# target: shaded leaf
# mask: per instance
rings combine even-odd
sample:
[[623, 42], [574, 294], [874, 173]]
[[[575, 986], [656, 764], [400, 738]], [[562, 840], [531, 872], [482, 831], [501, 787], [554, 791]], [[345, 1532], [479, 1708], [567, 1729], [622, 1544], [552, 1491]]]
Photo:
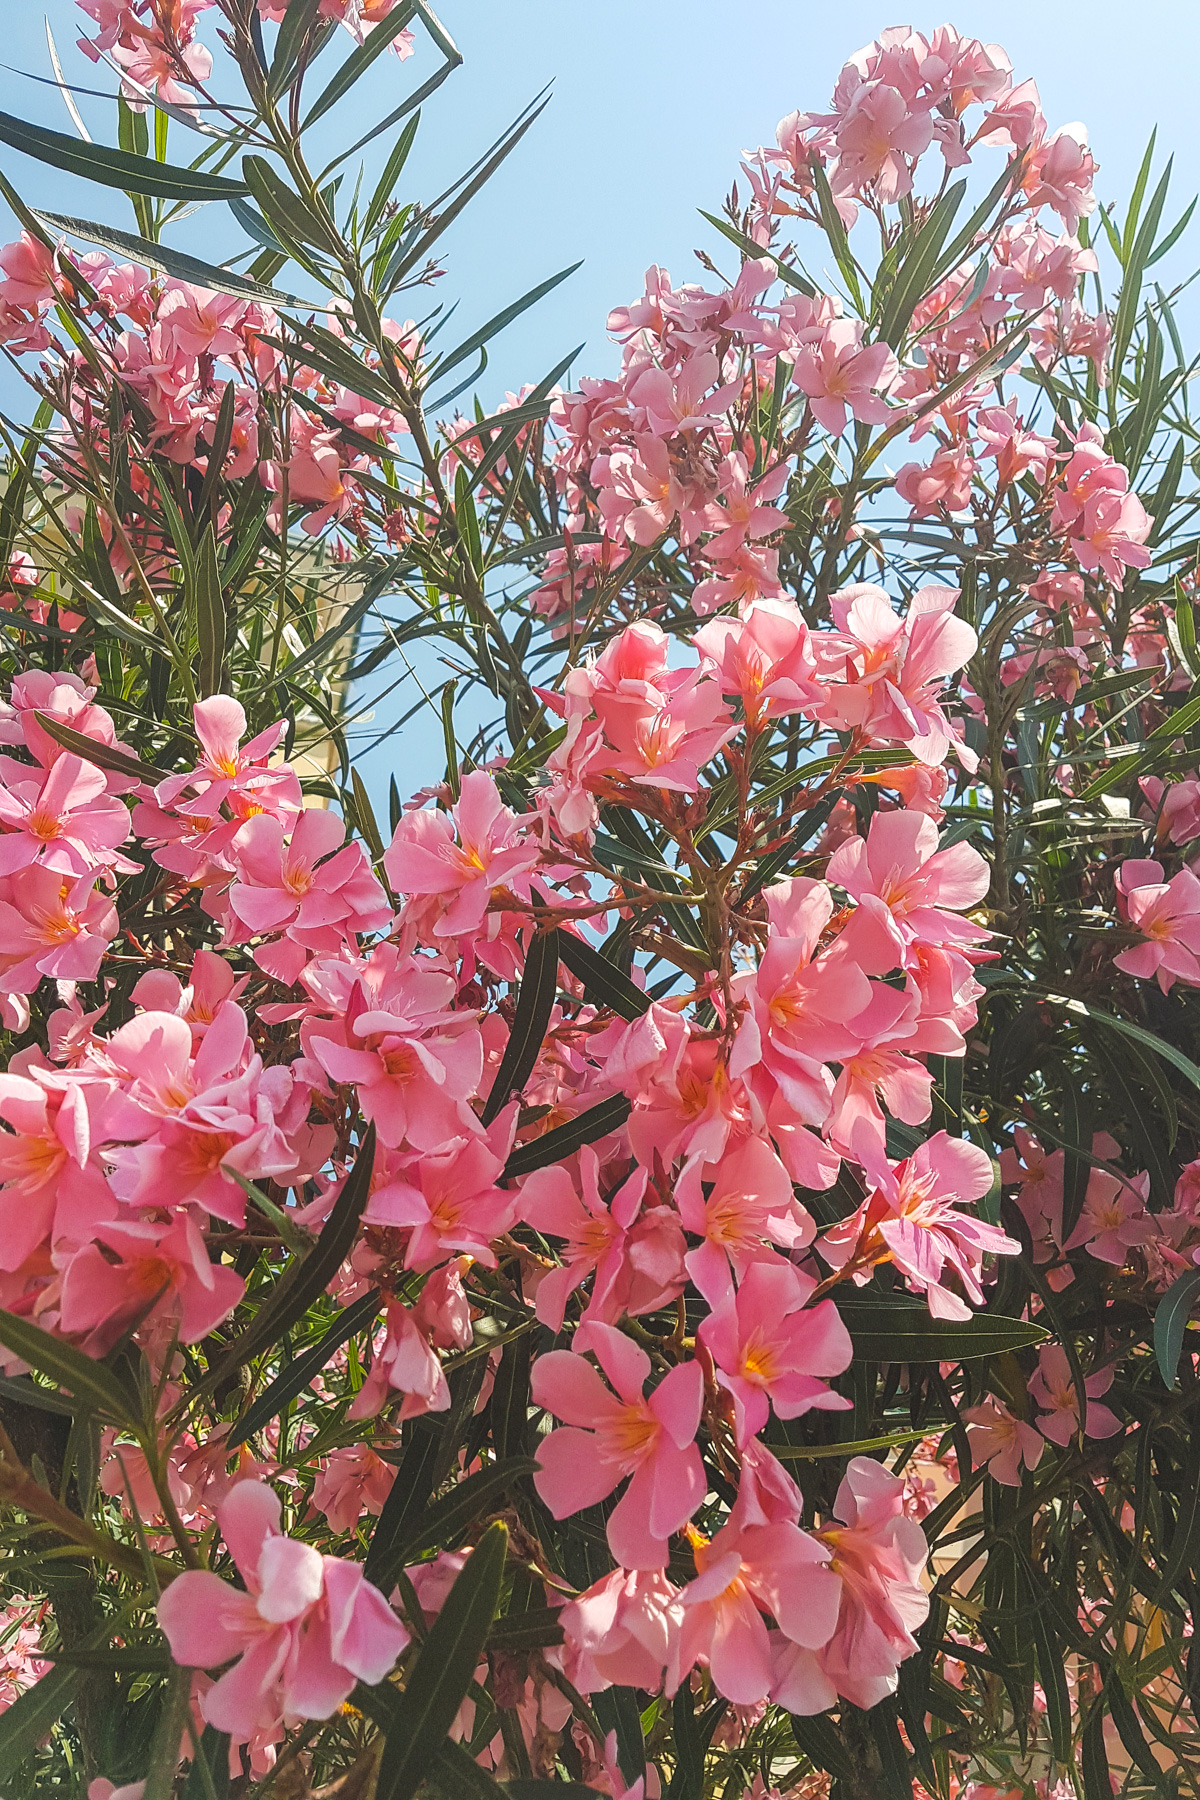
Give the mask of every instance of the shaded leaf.
[[559, 933], [559, 954], [561, 962], [585, 985], [585, 995], [589, 1000], [604, 1005], [621, 1017], [630, 1021], [642, 1016], [651, 1006], [651, 998], [601, 953], [581, 938], [565, 930]]
[[131, 256], [152, 268], [160, 268], [169, 276], [237, 297], [252, 299], [271, 305], [301, 306], [303, 302], [291, 295], [158, 242], [104, 224], [40, 210], [36, 215], [60, 231], [107, 249]]
[[100, 768], [127, 775], [152, 785], [168, 777], [170, 772], [143, 762], [129, 753], [98, 742], [41, 712], [36, 712], [37, 721], [50, 737], [64, 748]]
[[923, 1305], [900, 1301], [878, 1302], [837, 1298], [838, 1310], [852, 1337], [856, 1359], [890, 1362], [956, 1362], [995, 1355], [1043, 1342], [1050, 1335], [1043, 1327], [1030, 1322], [981, 1312], [964, 1321], [933, 1319]]
[[30, 1321], [0, 1309], [0, 1343], [32, 1367], [70, 1392], [81, 1404], [98, 1411], [123, 1424], [136, 1424], [142, 1415], [138, 1397], [112, 1369], [62, 1340], [52, 1336]]
[[545, 933], [535, 933], [528, 950], [509, 1037], [502, 1059], [481, 1115], [481, 1122], [486, 1126], [492, 1123], [512, 1094], [522, 1090], [532, 1071], [542, 1048], [556, 996], [560, 935], [556, 929]]
[[290, 1401], [303, 1391], [328, 1363], [340, 1347], [356, 1332], [370, 1325], [377, 1315], [382, 1302], [378, 1290], [371, 1289], [345, 1309], [317, 1343], [293, 1359], [235, 1423], [226, 1442], [231, 1451], [276, 1416]]
[[307, 114], [301, 127], [305, 130], [332, 108], [352, 87], [413, 17], [417, 9], [411, 2], [402, 6], [375, 24], [363, 42], [347, 57]]
[[64, 1664], [53, 1668], [19, 1696], [0, 1716], [0, 1769], [13, 1774], [22, 1762], [37, 1750], [70, 1702], [80, 1679], [81, 1670]]
[[618, 1129], [630, 1115], [631, 1103], [624, 1095], [614, 1095], [529, 1143], [518, 1147], [512, 1151], [505, 1166], [504, 1179], [511, 1179], [561, 1160], [583, 1146], [594, 1142]]
[[0, 111], [0, 141], [64, 173], [78, 175], [89, 181], [128, 192], [176, 200], [200, 201], [226, 199], [248, 192], [244, 183], [196, 170], [179, 170], [148, 158], [105, 146], [82, 143], [72, 137], [18, 119]]
[[1159, 1301], [1155, 1311], [1153, 1331], [1155, 1353], [1166, 1387], [1175, 1389], [1179, 1361], [1183, 1346], [1184, 1336], [1192, 1308], [1200, 1291], [1200, 1268], [1189, 1270], [1179, 1276]]

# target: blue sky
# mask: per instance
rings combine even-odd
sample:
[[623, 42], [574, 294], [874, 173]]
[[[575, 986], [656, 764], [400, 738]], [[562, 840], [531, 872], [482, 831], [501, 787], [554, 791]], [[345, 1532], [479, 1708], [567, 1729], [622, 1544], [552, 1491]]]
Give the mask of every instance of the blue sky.
[[[414, 192], [429, 197], [472, 161], [537, 92], [552, 82], [552, 103], [492, 184], [444, 240], [448, 268], [443, 297], [458, 299], [461, 336], [534, 284], [583, 257], [584, 267], [496, 343], [479, 391], [486, 406], [525, 381], [535, 381], [577, 344], [587, 345], [576, 370], [609, 371], [615, 357], [603, 334], [607, 310], [638, 293], [647, 264], [661, 262], [678, 282], [701, 275], [691, 251], [721, 247], [695, 209], [718, 210], [744, 149], [772, 141], [776, 122], [793, 108], [822, 108], [845, 57], [897, 19], [861, 0], [834, 7], [807, 0], [533, 0], [440, 0], [442, 17], [467, 59], [427, 105], [409, 171]], [[948, 17], [962, 30], [1003, 44], [1019, 77], [1034, 76], [1051, 126], [1082, 118], [1089, 125], [1103, 199], [1123, 205], [1151, 129], [1157, 127], [1159, 152], [1177, 157], [1173, 218], [1198, 188], [1195, 70], [1200, 60], [1200, 10], [1192, 0], [1090, 0], [1011, 0], [1004, 6], [963, 0], [945, 12], [900, 15], [924, 30]], [[105, 195], [2, 149], [0, 167], [33, 203], [132, 227], [122, 196]], [[386, 55], [344, 108], [346, 132], [359, 136], [434, 66], [433, 48], [422, 41], [416, 58], [401, 65]], [[42, 7], [11, 0], [5, 9], [3, 63], [44, 76], [49, 72]], [[58, 93], [0, 67], [0, 109], [70, 131]], [[111, 90], [111, 78], [74, 50], [80, 16], [69, 0], [50, 0], [47, 9], [68, 80]], [[214, 210], [188, 226], [192, 247], [226, 255], [239, 236]], [[438, 748], [422, 732], [404, 734], [404, 787], [425, 778]], [[115, 141], [112, 109], [99, 100], [79, 101], [95, 137]], [[395, 738], [367, 771], [376, 789], [398, 759]], [[173, 155], [186, 157], [195, 141], [172, 125]], [[381, 164], [391, 137], [368, 151], [368, 166]], [[1190, 255], [1200, 263], [1200, 227], [1192, 227]], [[329, 123], [334, 148], [343, 123], [336, 112]]]

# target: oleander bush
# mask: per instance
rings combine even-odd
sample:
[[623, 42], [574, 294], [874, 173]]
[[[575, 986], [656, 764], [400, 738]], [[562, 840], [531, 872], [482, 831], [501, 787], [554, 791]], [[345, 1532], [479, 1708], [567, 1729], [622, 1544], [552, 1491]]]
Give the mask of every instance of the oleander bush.
[[[0, 1792], [110, 1800], [411, 1800], [613, 1800], [1200, 1795], [1196, 1308], [1200, 1265], [1200, 653], [1195, 622], [1200, 468], [1172, 270], [1185, 229], [1151, 145], [1125, 208], [1099, 203], [1087, 131], [1046, 122], [1033, 80], [954, 27], [891, 30], [846, 63], [827, 111], [792, 112], [710, 215], [696, 282], [651, 268], [642, 295], [608, 315], [613, 375], [581, 375], [569, 354], [489, 415], [469, 400], [496, 334], [570, 272], [544, 278], [460, 342], [439, 240], [537, 124], [539, 101], [432, 201], [413, 197], [405, 166], [417, 131], [448, 119], [459, 52], [424, 0], [82, 0], [81, 82], [115, 95], [115, 144], [92, 142], [51, 40], [62, 133], [0, 113], [1, 187], [20, 234], [0, 254], [0, 340], [23, 410], [4, 417], [0, 619], [0, 1353]], [[350, 755], [355, 719], [387, 701], [396, 734], [446, 765], [435, 788], [372, 794]], [[28, 156], [96, 184], [98, 221], [34, 210], [20, 195]], [[360, 77], [384, 55], [405, 98], [363, 137]], [[184, 222], [198, 207], [225, 260], [202, 260]]]

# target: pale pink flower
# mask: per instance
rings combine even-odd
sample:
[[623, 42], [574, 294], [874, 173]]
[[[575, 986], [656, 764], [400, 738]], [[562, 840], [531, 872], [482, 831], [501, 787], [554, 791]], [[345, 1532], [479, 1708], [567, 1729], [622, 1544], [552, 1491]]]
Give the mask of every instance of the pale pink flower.
[[966, 442], [938, 447], [928, 465], [914, 461], [903, 464], [896, 472], [895, 481], [896, 493], [910, 506], [910, 518], [916, 520], [937, 515], [942, 508], [952, 512], [963, 511], [970, 505], [973, 478], [977, 465]]
[[733, 1292], [732, 1270], [742, 1280], [757, 1262], [774, 1262], [773, 1244], [788, 1252], [806, 1247], [816, 1234], [812, 1218], [796, 1197], [791, 1176], [767, 1141], [757, 1136], [749, 1136], [728, 1147], [715, 1165], [715, 1180], [706, 1196], [695, 1183], [680, 1183], [675, 1196], [684, 1228], [702, 1237], [702, 1244], [686, 1254], [687, 1272], [710, 1306], [717, 1306]]
[[679, 1667], [678, 1640], [683, 1617], [678, 1591], [660, 1570], [615, 1569], [561, 1608], [557, 1616], [565, 1637], [575, 1655], [572, 1660], [573, 1680], [582, 1692], [592, 1693], [612, 1684], [658, 1691], [666, 1672]]
[[1036, 1468], [1043, 1452], [1045, 1440], [1033, 1426], [1015, 1415], [1003, 1403], [988, 1395], [979, 1405], [965, 1410], [963, 1416], [970, 1428], [968, 1433], [973, 1459], [977, 1464], [986, 1464], [990, 1475], [1003, 1486], [1020, 1487], [1022, 1466], [1031, 1471]]
[[444, 1147], [413, 1158], [393, 1177], [373, 1191], [364, 1217], [368, 1223], [408, 1230], [405, 1266], [418, 1271], [427, 1271], [463, 1252], [486, 1267], [495, 1268], [494, 1240], [504, 1234], [518, 1218], [521, 1197], [516, 1190], [504, 1190], [495, 1185], [505, 1165], [515, 1120], [515, 1107], [509, 1107], [497, 1120], [487, 1136], [451, 1139]]
[[314, 1507], [324, 1515], [332, 1531], [338, 1534], [354, 1530], [363, 1515], [378, 1516], [396, 1478], [397, 1469], [379, 1457], [368, 1444], [357, 1444], [332, 1450], [317, 1473], [313, 1488], [312, 1500]]
[[[1080, 1429], [1079, 1404], [1068, 1356], [1060, 1344], [1051, 1343], [1040, 1346], [1038, 1367], [1029, 1381], [1029, 1392], [1041, 1411], [1036, 1423], [1043, 1437], [1065, 1448]], [[1084, 1436], [1101, 1440], [1123, 1431], [1119, 1418], [1099, 1400], [1113, 1382], [1112, 1368], [1104, 1368], [1084, 1377], [1084, 1384], [1087, 1403]]]
[[[62, 1331], [71, 1334], [86, 1334], [89, 1354], [104, 1354], [131, 1323], [161, 1317], [177, 1320], [180, 1342], [191, 1345], [205, 1337], [238, 1305], [246, 1283], [231, 1267], [211, 1260], [195, 1219], [184, 1213], [165, 1224], [135, 1220], [98, 1221], [94, 1241], [82, 1247], [66, 1265], [60, 1305]], [[118, 1262], [104, 1255], [99, 1245], [118, 1256]]]
[[1156, 979], [1164, 994], [1177, 979], [1200, 987], [1200, 881], [1190, 869], [1182, 869], [1166, 883], [1162, 865], [1151, 859], [1126, 859], [1116, 873], [1116, 889], [1130, 923], [1145, 940], [1113, 958], [1116, 967], [1142, 980]]
[[435, 938], [476, 931], [483, 925], [490, 899], [497, 889], [509, 889], [523, 899], [529, 899], [528, 873], [540, 862], [540, 843], [502, 802], [492, 774], [476, 769], [463, 777], [459, 799], [451, 814], [425, 809], [410, 810], [400, 819], [384, 859], [384, 871], [395, 892], [440, 900], [441, 910], [432, 927]]
[[989, 936], [983, 928], [957, 916], [982, 902], [990, 885], [990, 869], [981, 854], [965, 841], [940, 851], [937, 826], [929, 816], [904, 810], [873, 814], [866, 839], [853, 837], [837, 849], [827, 864], [827, 880], [844, 888], [874, 926], [892, 942], [895, 967], [914, 967], [917, 946], [947, 946], [969, 953]]
[[752, 602], [738, 619], [718, 618], [703, 626], [691, 639], [698, 651], [718, 665], [723, 692], [739, 695], [748, 724], [756, 728], [767, 720], [797, 712], [819, 697], [821, 690], [807, 629], [798, 606], [793, 601], [764, 599]]
[[347, 1415], [353, 1420], [375, 1416], [387, 1402], [392, 1390], [405, 1395], [398, 1414], [401, 1421], [432, 1411], [441, 1413], [449, 1408], [450, 1396], [442, 1366], [427, 1329], [423, 1329], [414, 1312], [397, 1301], [386, 1305], [384, 1342], [375, 1348], [370, 1370]]
[[576, 1331], [577, 1351], [593, 1350], [616, 1393], [610, 1390], [581, 1353], [554, 1350], [536, 1359], [532, 1379], [533, 1401], [567, 1422], [540, 1442], [535, 1487], [555, 1518], [563, 1518], [606, 1497], [625, 1476], [633, 1477], [607, 1522], [608, 1543], [617, 1562], [627, 1568], [661, 1569], [667, 1561], [669, 1537], [681, 1528], [702, 1501], [707, 1484], [695, 1439], [703, 1401], [703, 1377], [698, 1362], [678, 1363], [646, 1398], [642, 1392], [652, 1367], [645, 1352], [613, 1327], [595, 1322]]
[[834, 1514], [843, 1523], [826, 1527], [815, 1535], [833, 1554], [828, 1568], [841, 1579], [841, 1599], [836, 1631], [817, 1653], [821, 1669], [842, 1695], [861, 1708], [869, 1708], [896, 1690], [899, 1664], [919, 1648], [913, 1634], [928, 1615], [929, 1599], [920, 1581], [928, 1551], [921, 1525], [904, 1514], [904, 1483], [868, 1457], [852, 1458], [835, 1500]]
[[1154, 1222], [1147, 1217], [1145, 1205], [1149, 1192], [1149, 1175], [1143, 1174], [1132, 1180], [1098, 1168], [1091, 1168], [1082, 1213], [1064, 1248], [1085, 1247], [1093, 1258], [1119, 1268], [1128, 1262], [1130, 1249], [1147, 1243], [1155, 1234]]
[[364, 1579], [359, 1566], [331, 1557], [280, 1533], [281, 1506], [276, 1494], [259, 1482], [241, 1481], [216, 1510], [221, 1529], [246, 1587], [243, 1592], [209, 1571], [187, 1571], [177, 1576], [158, 1602], [158, 1617], [176, 1663], [207, 1669], [238, 1659], [202, 1697], [201, 1708], [206, 1722], [242, 1742], [284, 1718], [328, 1719], [350, 1693], [357, 1679], [372, 1685], [384, 1679], [410, 1637], [379, 1591]]
[[987, 1194], [993, 1183], [992, 1159], [978, 1146], [940, 1131], [908, 1158], [894, 1165], [873, 1160], [869, 1173], [874, 1185], [857, 1210], [824, 1235], [818, 1243], [823, 1256], [835, 1268], [851, 1267], [859, 1283], [867, 1280], [874, 1265], [891, 1260], [903, 1272], [912, 1288], [924, 1292], [933, 1317], [965, 1320], [971, 1310], [957, 1294], [942, 1284], [952, 1274], [975, 1305], [983, 1303], [981, 1283], [983, 1256], [990, 1254], [1018, 1254], [1021, 1246], [997, 1227], [960, 1209]]
[[0, 874], [8, 875], [36, 863], [72, 878], [107, 865], [129, 870], [135, 867], [116, 853], [116, 848], [130, 836], [130, 814], [120, 799], [108, 793], [105, 772], [67, 752], [58, 758], [48, 770], [29, 770], [6, 760], [0, 781]]
[[859, 321], [841, 318], [830, 321], [816, 341], [801, 344], [793, 373], [796, 385], [807, 395], [814, 415], [823, 428], [836, 436], [845, 429], [848, 411], [859, 422], [878, 425], [890, 416], [885, 396], [897, 377], [898, 365], [894, 353], [885, 342], [863, 345], [863, 326]]
[[93, 871], [77, 878], [66, 878], [59, 872], [41, 865], [18, 870], [1, 888], [8, 890], [0, 902], [0, 932], [4, 944], [0, 954], [0, 992], [19, 994], [33, 993], [45, 975], [63, 981], [94, 981], [107, 948], [120, 929], [117, 911], [108, 895], [96, 891], [97, 874]]
[[832, 1391], [821, 1377], [839, 1374], [849, 1366], [853, 1352], [849, 1335], [831, 1299], [808, 1305], [817, 1283], [777, 1255], [770, 1260], [754, 1261], [747, 1267], [739, 1285], [702, 1321], [697, 1335], [717, 1365], [717, 1380], [734, 1398], [739, 1443], [757, 1435], [765, 1426], [772, 1408], [778, 1418], [795, 1418], [813, 1409], [844, 1410], [849, 1403]]

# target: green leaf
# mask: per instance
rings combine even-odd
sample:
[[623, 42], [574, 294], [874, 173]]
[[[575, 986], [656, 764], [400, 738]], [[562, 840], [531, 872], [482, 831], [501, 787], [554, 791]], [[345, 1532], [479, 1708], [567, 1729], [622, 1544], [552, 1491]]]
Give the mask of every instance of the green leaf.
[[276, 1416], [290, 1400], [306, 1389], [344, 1343], [356, 1332], [370, 1325], [377, 1315], [382, 1303], [378, 1289], [371, 1289], [343, 1311], [317, 1343], [293, 1359], [235, 1423], [227, 1441], [231, 1451]]
[[460, 795], [460, 769], [459, 754], [454, 725], [454, 705], [456, 694], [456, 681], [450, 680], [445, 685], [441, 693], [440, 710], [446, 758], [446, 784], [450, 792], [453, 803], [457, 805]]
[[152, 785], [168, 777], [169, 772], [151, 764], [145, 763], [128, 753], [100, 743], [82, 733], [78, 732], [45, 714], [39, 712], [35, 715], [39, 724], [53, 740], [69, 751], [103, 769], [127, 775]]
[[838, 211], [825, 170], [818, 156], [814, 155], [809, 162], [823, 227], [838, 266], [857, 311], [862, 315], [864, 308], [858, 272], [849, 244], [846, 227]]
[[773, 263], [779, 277], [785, 284], [810, 297], [815, 295], [816, 289], [807, 279], [799, 275], [768, 248], [756, 244], [754, 240], [725, 220], [698, 208], [700, 216], [740, 250], [745, 260], [765, 260]]
[[460, 546], [467, 562], [477, 577], [483, 577], [483, 555], [479, 523], [474, 501], [469, 471], [461, 464], [456, 472], [454, 506], [454, 522]]
[[798, 1748], [818, 1768], [831, 1774], [839, 1781], [853, 1781], [854, 1771], [840, 1736], [828, 1715], [816, 1714], [811, 1716], [791, 1716], [792, 1731]]
[[860, 1454], [866, 1454], [920, 1440], [929, 1435], [928, 1425], [918, 1428], [911, 1428], [873, 1437], [816, 1446], [801, 1446], [784, 1443], [771, 1442], [769, 1448], [778, 1459], [786, 1461], [820, 1460], [851, 1457]]
[[36, 216], [68, 235], [132, 257], [177, 279], [199, 284], [215, 291], [272, 305], [302, 306], [303, 302], [291, 295], [158, 242], [93, 221], [39, 211]]
[[138, 1398], [110, 1368], [66, 1342], [47, 1333], [30, 1321], [0, 1309], [0, 1343], [31, 1366], [71, 1393], [80, 1404], [102, 1413], [122, 1424], [135, 1425], [141, 1421], [141, 1409]]
[[1102, 1699], [1093, 1706], [1082, 1734], [1080, 1748], [1080, 1770], [1083, 1786], [1083, 1800], [1112, 1800], [1112, 1782], [1104, 1742], [1105, 1705]]
[[554, 1607], [538, 1607], [522, 1612], [510, 1613], [497, 1620], [489, 1636], [488, 1650], [503, 1650], [511, 1653], [558, 1644], [564, 1642], [564, 1634], [559, 1619], [559, 1609]]
[[359, 1146], [357, 1157], [316, 1244], [303, 1259], [293, 1260], [260, 1307], [253, 1321], [227, 1348], [209, 1373], [205, 1385], [211, 1389], [282, 1336], [328, 1288], [355, 1240], [359, 1221], [368, 1199], [375, 1154], [376, 1133], [374, 1123], [369, 1124]]
[[77, 175], [95, 183], [133, 193], [175, 200], [207, 201], [234, 197], [248, 192], [244, 183], [199, 171], [174, 169], [151, 159], [105, 146], [80, 143], [77, 139], [18, 119], [0, 111], [0, 141], [63, 173]]
[[400, 135], [389, 157], [374, 191], [363, 222], [363, 234], [368, 237], [380, 222], [391, 198], [395, 185], [403, 171], [419, 128], [420, 116], [419, 110], [409, 121]]
[[624, 1095], [614, 1095], [530, 1142], [513, 1149], [505, 1166], [504, 1179], [512, 1179], [562, 1160], [579, 1148], [592, 1143], [617, 1130], [629, 1116], [631, 1104]]
[[371, 29], [365, 40], [347, 57], [305, 117], [301, 129], [306, 130], [329, 110], [347, 93], [379, 55], [384, 51], [415, 14], [416, 6], [411, 3], [401, 6]]
[[70, 1418], [74, 1417], [75, 1408], [56, 1391], [35, 1382], [28, 1376], [11, 1377], [3, 1376], [0, 1380], [0, 1396], [24, 1406], [30, 1406]]
[[481, 1115], [482, 1125], [490, 1125], [512, 1094], [521, 1092], [534, 1067], [543, 1044], [556, 997], [560, 934], [556, 929], [545, 933], [535, 933], [528, 949], [508, 1042]]
[[495, 1508], [514, 1482], [533, 1473], [538, 1464], [531, 1457], [508, 1457], [463, 1479], [450, 1491], [424, 1507], [413, 1523], [417, 1528], [406, 1535], [393, 1537], [386, 1554], [377, 1561], [371, 1579], [386, 1591], [402, 1567], [430, 1548], [451, 1549], [482, 1514]]
[[306, 40], [318, 24], [318, 12], [321, 0], [290, 0], [278, 31], [267, 84], [268, 97], [274, 102], [284, 93], [294, 78]]
[[433, 373], [437, 380], [467, 359], [518, 317], [564, 281], [582, 266], [582, 259], [540, 284], [497, 314], [462, 343], [437, 362]]
[[194, 594], [197, 624], [199, 697], [204, 699], [220, 691], [225, 651], [226, 620], [214, 529], [210, 520], [202, 536], [196, 555], [196, 576]]
[[1105, 1690], [1113, 1723], [1125, 1749], [1133, 1761], [1146, 1777], [1158, 1788], [1163, 1775], [1144, 1736], [1136, 1711], [1125, 1690], [1115, 1667], [1109, 1674]]
[[390, 569], [387, 573], [374, 579], [362, 594], [348, 607], [336, 624], [330, 627], [309, 646], [286, 664], [281, 672], [291, 679], [303, 669], [318, 661], [342, 639], [352, 633], [390, 583], [392, 576]]
[[598, 951], [581, 938], [563, 929], [559, 934], [559, 954], [561, 962], [585, 985], [585, 998], [605, 1006], [622, 1018], [632, 1021], [642, 1016], [651, 1006], [650, 996], [638, 987]]
[[856, 1359], [880, 1362], [957, 1362], [996, 1355], [1046, 1341], [1049, 1334], [1043, 1327], [1029, 1322], [981, 1312], [964, 1321], [933, 1319], [923, 1305], [901, 1301], [880, 1302], [834, 1298], [853, 1341]]
[[509, 1538], [505, 1526], [498, 1522], [489, 1527], [455, 1581], [412, 1668], [398, 1706], [400, 1729], [388, 1729], [378, 1773], [375, 1800], [411, 1800], [443, 1743], [470, 1685], [498, 1606]]
[[424, 1421], [406, 1426], [407, 1442], [395, 1479], [373, 1528], [364, 1565], [364, 1575], [377, 1586], [386, 1587], [402, 1565], [404, 1547], [418, 1529], [433, 1488], [439, 1453], [440, 1433]]
[[1130, 1021], [1097, 1008], [1075, 997], [1060, 995], [1038, 986], [1034, 991], [1049, 1004], [1060, 1006], [1078, 1018], [1095, 1020], [1111, 1028], [1170, 1063], [1196, 1088], [1200, 1090], [1200, 1068], [1170, 1043]]
[[1071, 1761], [1072, 1749], [1071, 1707], [1064, 1667], [1064, 1651], [1051, 1627], [1044, 1607], [1034, 1604], [1031, 1610], [1030, 1620], [1034, 1641], [1039, 1679], [1046, 1699], [1046, 1710], [1052, 1748], [1057, 1761], [1067, 1764]]
[[330, 248], [325, 223], [283, 182], [269, 162], [261, 156], [247, 154], [243, 157], [242, 168], [250, 191], [256, 200], [270, 229], [291, 258], [318, 280], [326, 279], [307, 246], [312, 243], [328, 252]]
[[1164, 1382], [1169, 1390], [1175, 1390], [1178, 1365], [1183, 1346], [1185, 1332], [1196, 1298], [1200, 1293], [1200, 1268], [1189, 1270], [1180, 1275], [1163, 1296], [1156, 1307], [1153, 1330], [1155, 1353]]
[[941, 250], [966, 191], [965, 180], [955, 183], [937, 203], [913, 239], [896, 272], [895, 279], [883, 304], [880, 319], [880, 336], [895, 349], [902, 343], [916, 306], [934, 284], [934, 274]]
[[385, 848], [380, 830], [366, 786], [357, 768], [352, 768], [351, 773], [355, 816], [360, 834], [367, 844], [373, 861], [377, 863], [383, 858]]
[[71, 1701], [80, 1678], [80, 1670], [64, 1665], [54, 1667], [23, 1693], [0, 1715], [0, 1767], [12, 1777], [20, 1765], [38, 1749]]

